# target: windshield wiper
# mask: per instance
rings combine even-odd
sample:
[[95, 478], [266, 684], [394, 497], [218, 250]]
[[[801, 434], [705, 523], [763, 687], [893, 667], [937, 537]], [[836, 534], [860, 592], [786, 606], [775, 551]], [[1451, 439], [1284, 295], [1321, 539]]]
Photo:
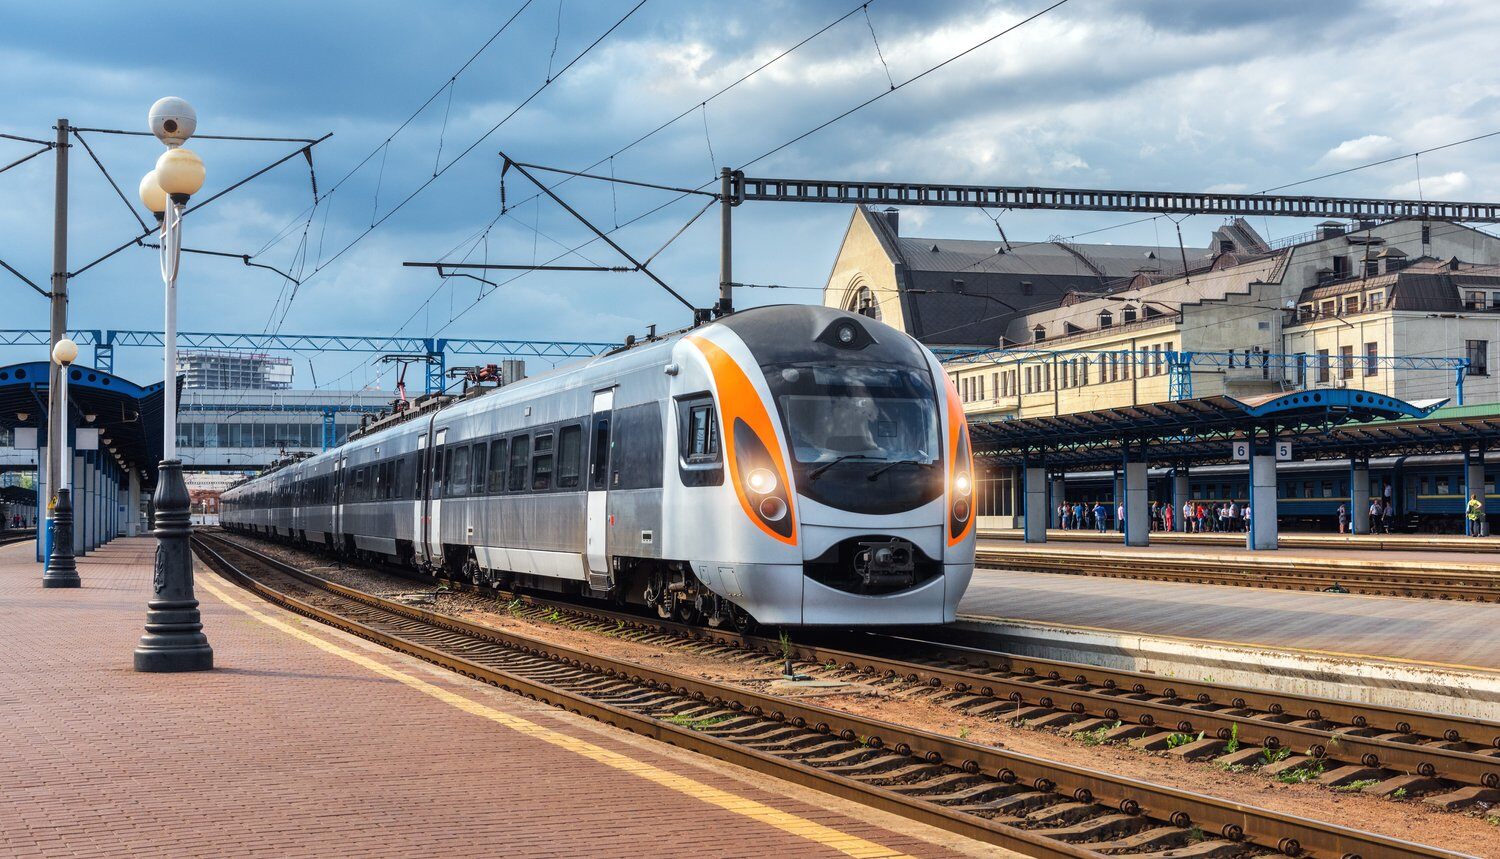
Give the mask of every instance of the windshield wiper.
[[853, 459], [867, 459], [875, 461], [884, 462], [884, 458], [878, 457], [874, 457], [861, 453], [852, 453], [842, 455], [813, 469], [808, 475], [811, 480], [816, 480], [825, 472], [833, 466], [845, 461]]
[[867, 476], [867, 480], [874, 481], [882, 474], [894, 467], [898, 465], [913, 465], [925, 468], [930, 468], [934, 467], [934, 463], [911, 459], [903, 459], [889, 462], [873, 471]]

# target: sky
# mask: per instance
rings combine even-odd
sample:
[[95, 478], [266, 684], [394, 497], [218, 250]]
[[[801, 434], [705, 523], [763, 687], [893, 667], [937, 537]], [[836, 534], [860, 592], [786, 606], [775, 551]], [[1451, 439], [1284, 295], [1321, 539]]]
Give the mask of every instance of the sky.
[[[186, 256], [179, 285], [180, 330], [597, 341], [686, 326], [690, 312], [640, 273], [490, 272], [497, 286], [401, 265], [410, 260], [622, 266], [619, 256], [592, 235], [513, 170], [502, 179], [500, 151], [512, 159], [679, 187], [703, 187], [726, 165], [760, 176], [1254, 192], [1500, 130], [1500, 80], [1494, 75], [1500, 16], [1491, 0], [1070, 1], [909, 85], [896, 86], [1045, 8], [1048, 2], [730, 2], [559, 0], [183, 4], [166, 21], [140, 5], [100, 2], [8, 5], [0, 35], [0, 133], [50, 139], [58, 116], [84, 128], [146, 131], [147, 108], [162, 95], [183, 96], [197, 108], [200, 134], [318, 138], [311, 169], [300, 155], [186, 217], [185, 246], [244, 255], [276, 272], [228, 258]], [[737, 305], [818, 301], [851, 212], [839, 205], [747, 203], [734, 211], [734, 279], [789, 288], [739, 290]], [[1298, 186], [1295, 193], [1494, 200], [1500, 193], [1500, 136]], [[1172, 221], [1096, 213], [905, 209], [902, 234], [977, 239], [996, 237], [994, 214], [1012, 242], [1091, 233], [1080, 241], [1153, 244], [1176, 241]], [[658, 252], [709, 200], [573, 178], [555, 190], [639, 260]], [[155, 251], [133, 245], [70, 280], [72, 328], [161, 329], [162, 288]], [[0, 258], [44, 286], [51, 266], [54, 159], [46, 154], [0, 175]], [[70, 149], [69, 267], [73, 272], [143, 232], [86, 151]], [[718, 210], [705, 212], [654, 258], [651, 268], [696, 306], [714, 302], [719, 272]], [[391, 370], [365, 353], [295, 354], [296, 386], [333, 390], [392, 385]], [[209, 172], [202, 200], [299, 148], [298, 143], [194, 140]], [[146, 223], [134, 189], [163, 149], [154, 138], [86, 132], [84, 138]], [[0, 270], [0, 327], [46, 328], [47, 301]], [[115, 372], [142, 383], [162, 378], [159, 351], [119, 349]], [[1181, 224], [1187, 245], [1204, 247], [1221, 218], [1200, 216]], [[1252, 224], [1271, 238], [1305, 231], [1312, 223], [1285, 219]], [[886, 97], [778, 151], [778, 147], [883, 91]], [[0, 167], [37, 147], [0, 139]], [[39, 348], [4, 347], [0, 364], [41, 358]], [[717, 92], [770, 60], [771, 64], [721, 95]]]

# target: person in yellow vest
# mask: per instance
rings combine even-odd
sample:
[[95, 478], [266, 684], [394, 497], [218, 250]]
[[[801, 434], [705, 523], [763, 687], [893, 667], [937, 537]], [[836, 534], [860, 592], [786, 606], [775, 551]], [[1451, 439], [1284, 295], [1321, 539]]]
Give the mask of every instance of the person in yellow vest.
[[1478, 537], [1483, 535], [1484, 502], [1480, 500], [1479, 494], [1475, 494], [1470, 499], [1467, 506], [1468, 529], [1470, 536]]

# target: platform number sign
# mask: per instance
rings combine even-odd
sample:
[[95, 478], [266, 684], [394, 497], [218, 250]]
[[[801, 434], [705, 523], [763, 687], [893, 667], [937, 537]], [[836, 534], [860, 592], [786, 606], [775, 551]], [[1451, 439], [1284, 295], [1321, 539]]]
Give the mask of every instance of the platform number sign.
[[[1252, 454], [1252, 444], [1249, 440], [1232, 441], [1232, 459], [1236, 461], [1250, 461]], [[1275, 446], [1275, 460], [1282, 462], [1292, 460], [1292, 443], [1288, 441], [1276, 441]]]

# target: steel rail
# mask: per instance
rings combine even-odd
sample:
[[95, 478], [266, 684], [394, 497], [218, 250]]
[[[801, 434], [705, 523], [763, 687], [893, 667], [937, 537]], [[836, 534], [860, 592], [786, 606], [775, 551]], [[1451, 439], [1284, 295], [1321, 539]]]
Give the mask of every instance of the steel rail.
[[[872, 644], [870, 649], [849, 650], [802, 641], [789, 643], [787, 650], [795, 661], [810, 665], [836, 665], [840, 670], [946, 689], [952, 692], [1009, 701], [1034, 713], [1037, 709], [1110, 720], [1167, 733], [1203, 733], [1224, 742], [1234, 738], [1245, 748], [1294, 749], [1308, 757], [1443, 779], [1462, 785], [1500, 788], [1500, 723], [1377, 705], [1174, 678], [949, 645], [922, 638], [922, 630], [908, 636], [866, 632], [857, 635]], [[783, 651], [779, 640], [665, 621], [527, 595], [528, 603], [717, 644], [775, 654]], [[925, 648], [926, 663], [871, 652], [915, 647]], [[1477, 747], [1476, 751], [1450, 748], [1460, 742]]]
[[[1144, 814], [1182, 828], [1191, 826], [1286, 855], [1315, 857], [1454, 856], [1451, 852], [1060, 763], [1053, 762], [798, 701], [786, 699], [606, 657], [387, 600], [330, 582], [244, 546], [216, 541], [274, 571], [349, 601], [483, 641], [500, 643], [561, 664], [626, 678], [652, 689], [758, 717], [801, 730], [812, 724], [814, 732], [866, 746], [970, 775], [993, 772], [1001, 785], [1028, 785], [1040, 792], [1065, 796], [1082, 805], [1114, 808], [1129, 816]], [[641, 732], [719, 756], [726, 743], [705, 731], [684, 729], [545, 684], [486, 667], [465, 658], [374, 629], [266, 586], [237, 568], [199, 537], [196, 544], [229, 578], [303, 614], [478, 679], [531, 695], [574, 711], [639, 728]], [[794, 780], [942, 827], [1051, 856], [1087, 856], [1096, 854], [1039, 835], [1046, 830], [1022, 830], [927, 803], [848, 778], [741, 748], [733, 758], [781, 777], [794, 771]]]
[[1346, 561], [1330, 562], [1310, 558], [1274, 564], [1259, 560], [1240, 561], [1195, 555], [1172, 558], [1161, 556], [1132, 556], [1126, 564], [1112, 556], [1101, 557], [1096, 550], [1051, 549], [1043, 552], [980, 546], [976, 552], [976, 563], [989, 568], [1035, 572], [1307, 591], [1324, 591], [1339, 588], [1352, 593], [1434, 599], [1453, 599], [1482, 602], [1500, 602], [1500, 575], [1476, 565], [1446, 567], [1428, 564], [1408, 572], [1392, 566], [1389, 560], [1379, 565]]

